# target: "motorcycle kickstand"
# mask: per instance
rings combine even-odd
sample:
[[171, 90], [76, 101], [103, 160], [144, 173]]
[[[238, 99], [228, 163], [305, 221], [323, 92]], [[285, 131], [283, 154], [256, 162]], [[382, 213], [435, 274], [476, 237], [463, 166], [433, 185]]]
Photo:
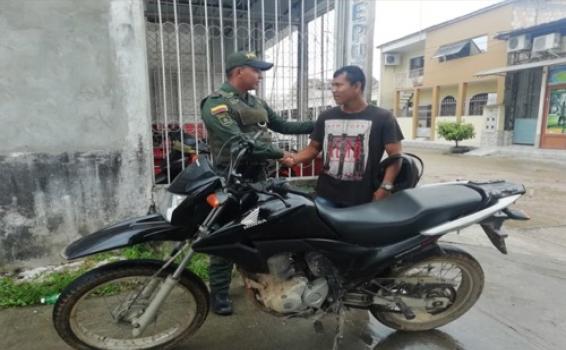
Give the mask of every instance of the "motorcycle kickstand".
[[321, 320], [327, 313], [323, 311], [320, 310], [314, 315], [313, 320], [313, 326], [315, 333], [321, 334], [319, 333], [324, 333], [324, 327]]
[[344, 327], [345, 319], [345, 313], [344, 306], [340, 305], [338, 310], [337, 311], [337, 321], [336, 334], [334, 339], [333, 350], [338, 350], [338, 348], [343, 338]]

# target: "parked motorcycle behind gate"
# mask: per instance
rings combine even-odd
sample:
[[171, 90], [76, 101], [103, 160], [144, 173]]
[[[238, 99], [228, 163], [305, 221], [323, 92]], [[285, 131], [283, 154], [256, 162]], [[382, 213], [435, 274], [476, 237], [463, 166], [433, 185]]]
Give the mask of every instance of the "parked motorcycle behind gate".
[[[164, 155], [163, 147], [158, 147], [157, 153], [154, 146], [154, 161], [155, 165], [154, 170], [155, 184], [160, 185], [169, 184], [186, 166], [190, 165], [197, 155], [196, 148], [196, 138], [192, 135], [183, 132], [182, 139], [180, 130], [169, 131], [170, 148], [168, 156]], [[267, 167], [267, 172], [269, 177], [292, 177], [297, 176], [301, 173], [300, 166], [296, 166], [292, 168], [280, 167], [277, 165], [277, 161], [269, 160]], [[304, 174], [311, 176], [318, 175], [322, 167], [321, 160], [317, 159], [314, 163], [317, 165], [310, 164], [303, 166]], [[199, 154], [209, 155], [208, 144], [203, 140], [198, 140], [198, 146]], [[154, 144], [163, 145], [162, 133], [154, 135]]]
[[[475, 304], [483, 289], [484, 275], [480, 264], [464, 250], [437, 242], [445, 234], [479, 223], [499, 252], [506, 253], [505, 238], [501, 225], [508, 219], [527, 220], [526, 214], [508, 207], [525, 193], [525, 187], [502, 181], [480, 183], [468, 182], [442, 183], [400, 190], [385, 200], [342, 209], [329, 208], [314, 202], [307, 194], [292, 189], [283, 181], [248, 183], [239, 174], [238, 165], [254, 146], [255, 138], [243, 138], [233, 141], [231, 166], [227, 176], [218, 175], [204, 156], [191, 163], [171, 184], [157, 214], [122, 222], [77, 240], [65, 249], [64, 257], [73, 259], [150, 241], [177, 241], [168, 261], [146, 260], [120, 261], [96, 268], [79, 277], [64, 290], [54, 307], [53, 320], [57, 332], [68, 344], [77, 349], [166, 349], [187, 338], [202, 326], [209, 311], [209, 293], [203, 281], [186, 268], [195, 252], [217, 255], [236, 262], [254, 303], [275, 316], [310, 318], [318, 326], [321, 316], [338, 313], [342, 326], [345, 310], [349, 308], [368, 309], [378, 321], [396, 330], [419, 331], [437, 328], [457, 319]], [[414, 158], [403, 156], [404, 179], [410, 179], [414, 168]], [[335, 339], [340, 340], [342, 329], [340, 325]], [[414, 187], [418, 179], [414, 181], [406, 186]]]
[[[179, 131], [175, 131], [169, 132], [170, 150], [169, 154], [158, 161], [159, 165], [155, 170], [155, 184], [168, 184], [173, 179], [182, 171], [184, 167], [189, 165], [197, 155], [197, 139], [191, 135], [183, 132]], [[199, 153], [205, 154], [209, 154], [208, 145], [199, 139], [198, 144]]]

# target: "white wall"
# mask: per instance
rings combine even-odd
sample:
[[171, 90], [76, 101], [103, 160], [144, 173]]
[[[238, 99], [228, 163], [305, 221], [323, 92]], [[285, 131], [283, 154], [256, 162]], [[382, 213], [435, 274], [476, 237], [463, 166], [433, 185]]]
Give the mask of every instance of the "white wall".
[[409, 140], [413, 139], [412, 117], [400, 117], [396, 119], [403, 133], [405, 140]]

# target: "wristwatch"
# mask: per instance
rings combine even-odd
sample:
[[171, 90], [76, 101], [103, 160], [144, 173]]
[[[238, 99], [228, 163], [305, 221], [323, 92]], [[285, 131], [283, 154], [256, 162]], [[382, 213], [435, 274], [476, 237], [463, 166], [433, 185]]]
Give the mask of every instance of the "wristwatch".
[[390, 192], [394, 189], [394, 188], [393, 184], [384, 182], [382, 182], [380, 186], [380, 188], [382, 188], [387, 191]]

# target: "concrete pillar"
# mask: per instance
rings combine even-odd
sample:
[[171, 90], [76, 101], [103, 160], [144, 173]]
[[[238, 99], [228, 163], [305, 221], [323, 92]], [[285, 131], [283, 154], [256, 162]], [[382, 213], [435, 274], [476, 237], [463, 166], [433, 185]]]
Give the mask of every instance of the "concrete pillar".
[[432, 90], [432, 100], [431, 121], [431, 129], [430, 138], [431, 140], [435, 140], [436, 132], [436, 119], [438, 114], [439, 106], [439, 86], [434, 86]]
[[456, 120], [457, 122], [461, 122], [462, 116], [464, 112], [466, 105], [466, 99], [467, 89], [468, 83], [464, 82], [460, 82], [458, 86], [458, 95], [456, 103]]
[[2, 75], [0, 86], [0, 141], [0, 268], [5, 271], [61, 263], [59, 251], [74, 240], [108, 225], [127, 218], [145, 215], [152, 204], [152, 142], [144, 2], [136, 0], [105, 0], [78, 2], [73, 0], [53, 0], [49, 1], [2, 1], [0, 13], [2, 36], [0, 47], [0, 68]]
[[419, 114], [420, 94], [420, 90], [421, 89], [417, 88], [414, 90], [413, 103], [413, 114], [412, 118], [413, 134], [413, 139], [416, 139], [417, 137], [418, 118]]
[[497, 84], [497, 89], [496, 91], [497, 95], [496, 104], [501, 105], [503, 105], [505, 101], [504, 102], [505, 90], [505, 77], [503, 76], [498, 76], [496, 80]]
[[[496, 128], [499, 133], [500, 131], [502, 135], [505, 134], [505, 105], [504, 107], [505, 101], [505, 76], [498, 76], [496, 79], [497, 86], [496, 91], [497, 94], [496, 103], [498, 107], [497, 120]], [[503, 140], [500, 142], [505, 143]]]
[[548, 66], [544, 66], [543, 69], [540, 92], [539, 101], [539, 106], [537, 122], [535, 139], [534, 146], [540, 149], [541, 145], [541, 140], [544, 116], [545, 112], [545, 108], [547, 108], [546, 101], [547, 88], [548, 72]]

